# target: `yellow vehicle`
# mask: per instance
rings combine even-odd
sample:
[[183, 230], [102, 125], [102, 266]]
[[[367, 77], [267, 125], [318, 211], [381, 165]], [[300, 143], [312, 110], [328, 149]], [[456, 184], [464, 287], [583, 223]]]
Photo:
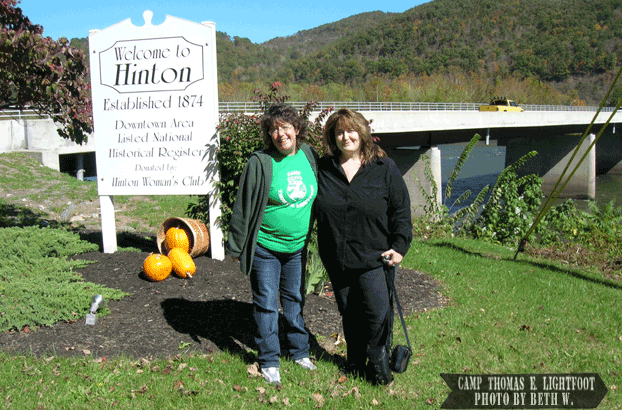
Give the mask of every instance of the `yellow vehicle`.
[[504, 97], [494, 97], [489, 105], [480, 105], [479, 111], [495, 111], [495, 112], [499, 111], [510, 112], [510, 111], [515, 112], [522, 112], [525, 110], [518, 105], [512, 100], [510, 100]]

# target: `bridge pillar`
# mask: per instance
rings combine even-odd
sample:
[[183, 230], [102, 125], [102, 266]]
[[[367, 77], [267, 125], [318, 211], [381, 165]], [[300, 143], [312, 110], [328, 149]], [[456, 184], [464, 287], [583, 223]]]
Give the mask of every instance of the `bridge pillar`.
[[[516, 171], [519, 177], [530, 174], [535, 174], [543, 178], [543, 183], [542, 187], [544, 194], [548, 196], [552, 191], [569, 161], [582, 136], [575, 135], [544, 135], [540, 134], [529, 137], [499, 140], [498, 145], [506, 146], [506, 156], [505, 167], [511, 165], [524, 155], [531, 151], [535, 151], [539, 154]], [[596, 151], [594, 146], [589, 152], [582, 163], [559, 196], [561, 198], [588, 199], [594, 199], [596, 190]], [[590, 134], [583, 142], [577, 154], [568, 168], [558, 189], [568, 178], [573, 169], [587, 151], [588, 146], [595, 140], [595, 134]]]
[[602, 134], [598, 141], [596, 150], [597, 162], [597, 174], [622, 175], [622, 136], [619, 134], [616, 135], [615, 130], [615, 123], [613, 127], [612, 127]]
[[428, 148], [398, 148], [386, 149], [388, 155], [396, 164], [400, 170], [408, 188], [411, 202], [411, 208], [413, 216], [424, 216], [424, 206], [428, 205], [427, 201], [421, 193], [420, 186], [424, 188], [426, 192], [431, 195], [432, 191], [432, 183], [425, 174], [425, 156], [429, 157], [429, 162], [432, 176], [437, 188], [436, 201], [439, 207], [442, 203], [441, 152], [438, 147], [432, 147]]
[[80, 153], [78, 154], [77, 155], [76, 162], [77, 166], [76, 173], [76, 178], [81, 181], [85, 180], [84, 179], [84, 171], [85, 173], [84, 164], [84, 154]]

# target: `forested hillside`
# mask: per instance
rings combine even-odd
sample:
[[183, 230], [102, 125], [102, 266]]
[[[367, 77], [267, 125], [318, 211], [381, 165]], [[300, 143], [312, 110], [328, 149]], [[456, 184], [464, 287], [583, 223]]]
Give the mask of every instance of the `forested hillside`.
[[393, 17], [400, 14], [394, 13], [386, 13], [379, 11], [358, 14], [344, 19], [337, 22], [323, 25], [313, 29], [301, 31], [291, 36], [285, 37], [278, 37], [261, 44], [264, 46], [273, 50], [276, 54], [296, 60], [303, 56], [316, 52], [324, 46], [328, 45], [342, 38], [347, 38], [356, 33], [372, 30], [377, 26], [382, 24]]
[[[619, 0], [436, 0], [405, 12], [372, 29], [341, 39], [314, 58], [286, 66], [285, 75], [293, 76], [292, 80], [319, 81], [357, 81], [361, 74], [374, 73], [396, 76], [411, 72], [417, 74], [436, 72], [454, 66], [467, 71], [484, 70], [492, 74], [516, 73], [525, 76], [534, 75], [545, 81], [562, 81], [573, 75], [589, 75], [598, 74], [614, 68], [620, 48], [622, 25]], [[344, 67], [353, 58], [360, 63], [363, 72], [349, 70]]]
[[[279, 80], [295, 99], [319, 99], [438, 100], [482, 102], [492, 93], [510, 94], [521, 103], [599, 104], [616, 74], [622, 50], [622, 0], [434, 0], [401, 13], [368, 12], [290, 36], [276, 38], [262, 44], [254, 44], [250, 40], [218, 32], [217, 42], [220, 100], [238, 100], [250, 96], [254, 87]], [[74, 39], [72, 43], [86, 48], [86, 40]]]

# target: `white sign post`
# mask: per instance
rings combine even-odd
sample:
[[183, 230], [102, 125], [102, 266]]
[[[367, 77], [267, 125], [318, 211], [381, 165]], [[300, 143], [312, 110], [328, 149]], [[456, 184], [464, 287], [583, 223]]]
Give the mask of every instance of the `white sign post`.
[[[101, 207], [104, 253], [113, 253], [117, 250], [113, 195], [209, 195], [209, 232], [212, 258], [224, 260], [222, 233], [216, 221], [220, 214], [220, 206], [214, 183], [219, 180], [216, 152], [219, 144], [217, 132], [218, 109], [215, 23], [209, 22], [200, 24], [168, 16], [161, 25], [151, 25], [152, 11], [145, 11], [143, 15], [145, 20], [144, 26], [136, 26], [128, 19], [102, 30], [92, 30], [89, 35], [90, 60], [98, 187]], [[163, 221], [171, 216], [163, 214]]]

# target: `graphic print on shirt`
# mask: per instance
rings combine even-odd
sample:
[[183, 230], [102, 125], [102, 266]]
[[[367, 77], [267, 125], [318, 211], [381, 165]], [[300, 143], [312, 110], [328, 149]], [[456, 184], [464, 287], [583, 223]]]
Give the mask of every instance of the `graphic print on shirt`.
[[293, 171], [288, 173], [288, 185], [287, 192], [289, 197], [293, 200], [298, 200], [304, 198], [306, 191], [306, 187], [303, 182], [299, 171]]
[[287, 175], [288, 184], [286, 189], [287, 193], [287, 198], [286, 198], [282, 189], [278, 190], [279, 197], [282, 203], [283, 204], [298, 208], [303, 207], [308, 204], [309, 200], [314, 197], [313, 185], [310, 185], [310, 194], [305, 201], [299, 202], [302, 199], [307, 195], [307, 187], [304, 183], [303, 178], [300, 171], [290, 171]]

